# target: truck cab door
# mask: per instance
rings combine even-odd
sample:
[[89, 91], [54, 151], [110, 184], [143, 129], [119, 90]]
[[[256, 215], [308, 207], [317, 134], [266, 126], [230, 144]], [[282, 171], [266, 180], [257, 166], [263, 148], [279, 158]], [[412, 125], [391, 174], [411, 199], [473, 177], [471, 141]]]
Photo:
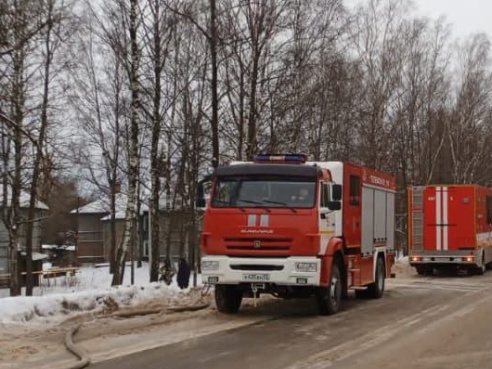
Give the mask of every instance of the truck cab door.
[[335, 234], [335, 212], [329, 208], [330, 200], [331, 202], [330, 189], [330, 184], [325, 182], [321, 182], [320, 186], [319, 201], [319, 212], [318, 216], [320, 239], [320, 254], [323, 255], [325, 254], [327, 246], [330, 240]]

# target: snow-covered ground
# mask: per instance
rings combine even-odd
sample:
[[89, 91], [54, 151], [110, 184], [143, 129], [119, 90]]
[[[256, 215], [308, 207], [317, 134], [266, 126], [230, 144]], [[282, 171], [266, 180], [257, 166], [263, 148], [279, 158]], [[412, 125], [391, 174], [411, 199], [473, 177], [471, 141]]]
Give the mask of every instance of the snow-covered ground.
[[[163, 283], [149, 283], [149, 271], [148, 264], [144, 263], [142, 268], [135, 268], [135, 283], [130, 285], [130, 267], [127, 266], [123, 285], [118, 287], [110, 287], [112, 277], [109, 273], [108, 266], [96, 267], [82, 267], [75, 277], [60, 277], [50, 280], [43, 280], [42, 286], [34, 288], [34, 297], [19, 296], [10, 298], [8, 289], [0, 289], [0, 323], [7, 324], [17, 323], [42, 324], [59, 322], [73, 316], [89, 312], [94, 314], [107, 313], [123, 308], [132, 307], [148, 301], [156, 301], [169, 304], [175, 304], [189, 296], [189, 289], [182, 291], [177, 285], [175, 276], [173, 283], [169, 287]], [[396, 263], [393, 268], [398, 274], [410, 275], [414, 273], [408, 264], [408, 257], [399, 254], [396, 259]], [[200, 274], [197, 279], [198, 286], [202, 285]], [[190, 276], [190, 287], [193, 283], [193, 276]]]
[[398, 252], [396, 256], [395, 262], [401, 264], [407, 264], [409, 263], [409, 259], [408, 255], [405, 256], [403, 252]]
[[[148, 264], [144, 263], [142, 268], [135, 268], [135, 283], [130, 286], [130, 267], [127, 266], [123, 285], [118, 287], [110, 287], [112, 277], [109, 273], [108, 266], [98, 267], [82, 267], [75, 277], [60, 277], [49, 280], [42, 280], [42, 286], [34, 288], [34, 296], [30, 297], [25, 296], [9, 297], [9, 289], [0, 289], [0, 323], [28, 323], [32, 324], [54, 322], [66, 319], [71, 316], [87, 312], [96, 313], [110, 312], [121, 308], [134, 306], [148, 300], [164, 300], [168, 301], [182, 299], [189, 291], [179, 289], [175, 280], [169, 287], [163, 283], [149, 283], [149, 271]], [[201, 279], [198, 275], [198, 285], [201, 285]], [[190, 287], [194, 278], [190, 276]]]

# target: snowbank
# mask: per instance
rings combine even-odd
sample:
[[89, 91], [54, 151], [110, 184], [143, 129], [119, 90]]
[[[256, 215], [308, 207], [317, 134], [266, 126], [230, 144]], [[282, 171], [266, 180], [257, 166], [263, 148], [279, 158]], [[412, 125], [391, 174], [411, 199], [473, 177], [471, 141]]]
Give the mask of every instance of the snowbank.
[[409, 258], [408, 260], [408, 256], [405, 256], [403, 251], [401, 250], [402, 251], [398, 251], [395, 259], [396, 263], [403, 264], [408, 264]]
[[[107, 267], [94, 268], [90, 267], [82, 267], [75, 277], [61, 277], [50, 280], [43, 280], [41, 286], [34, 289], [34, 296], [1, 297], [8, 296], [8, 288], [0, 291], [0, 323], [39, 323], [54, 322], [65, 319], [70, 316], [88, 312], [93, 313], [108, 313], [126, 307], [131, 307], [145, 301], [169, 302], [171, 300], [182, 300], [190, 290], [180, 290], [175, 280], [169, 287], [163, 283], [149, 283], [149, 273], [148, 264], [144, 263], [143, 268], [135, 268], [135, 276], [134, 285], [130, 285], [130, 267], [126, 268], [125, 272], [124, 285], [117, 287], [110, 287], [112, 278]], [[198, 275], [198, 285], [201, 285], [201, 279]], [[192, 277], [190, 277], [190, 287], [192, 284]]]
[[182, 294], [177, 287], [167, 286], [161, 283], [153, 283], [143, 286], [137, 286], [117, 287], [104, 290], [79, 291], [78, 292], [29, 297], [25, 296], [11, 297], [4, 298], [0, 300], [0, 323], [25, 323], [29, 321], [35, 321], [42, 322], [48, 320], [56, 320], [61, 317], [65, 318], [69, 314], [74, 314], [82, 312], [105, 313], [111, 312], [125, 306], [130, 306], [146, 300], [154, 299], [175, 298]]

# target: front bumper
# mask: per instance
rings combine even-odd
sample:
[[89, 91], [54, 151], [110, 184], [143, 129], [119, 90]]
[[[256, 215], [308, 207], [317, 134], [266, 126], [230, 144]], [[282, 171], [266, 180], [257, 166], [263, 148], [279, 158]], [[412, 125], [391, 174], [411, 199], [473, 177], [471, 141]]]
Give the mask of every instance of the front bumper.
[[409, 263], [411, 266], [431, 264], [443, 264], [466, 265], [475, 266], [480, 263], [481, 257], [479, 251], [469, 252], [471, 251], [462, 251], [457, 250], [457, 251], [426, 252], [418, 252], [414, 251], [410, 253], [409, 258]]
[[[232, 284], [253, 283], [298, 286], [320, 286], [321, 264], [321, 260], [315, 257], [262, 258], [252, 258], [220, 256], [206, 256], [202, 258], [202, 262], [215, 262], [219, 264], [216, 270], [202, 270], [202, 278], [203, 282], [213, 284]], [[316, 271], [296, 271], [296, 263], [316, 263]]]

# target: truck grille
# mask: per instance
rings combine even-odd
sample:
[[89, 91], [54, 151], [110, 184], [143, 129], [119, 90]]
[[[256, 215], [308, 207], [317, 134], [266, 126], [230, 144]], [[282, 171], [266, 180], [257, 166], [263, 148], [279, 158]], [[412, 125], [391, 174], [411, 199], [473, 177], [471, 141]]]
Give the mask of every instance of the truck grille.
[[279, 271], [283, 270], [284, 266], [282, 265], [253, 265], [247, 264], [249, 265], [238, 264], [234, 265], [234, 264], [229, 267], [234, 270], [255, 271]]
[[253, 250], [274, 251], [289, 251], [293, 240], [292, 238], [260, 238], [246, 237], [231, 237], [229, 238], [225, 238], [226, 248], [230, 250], [236, 250], [249, 251]]

